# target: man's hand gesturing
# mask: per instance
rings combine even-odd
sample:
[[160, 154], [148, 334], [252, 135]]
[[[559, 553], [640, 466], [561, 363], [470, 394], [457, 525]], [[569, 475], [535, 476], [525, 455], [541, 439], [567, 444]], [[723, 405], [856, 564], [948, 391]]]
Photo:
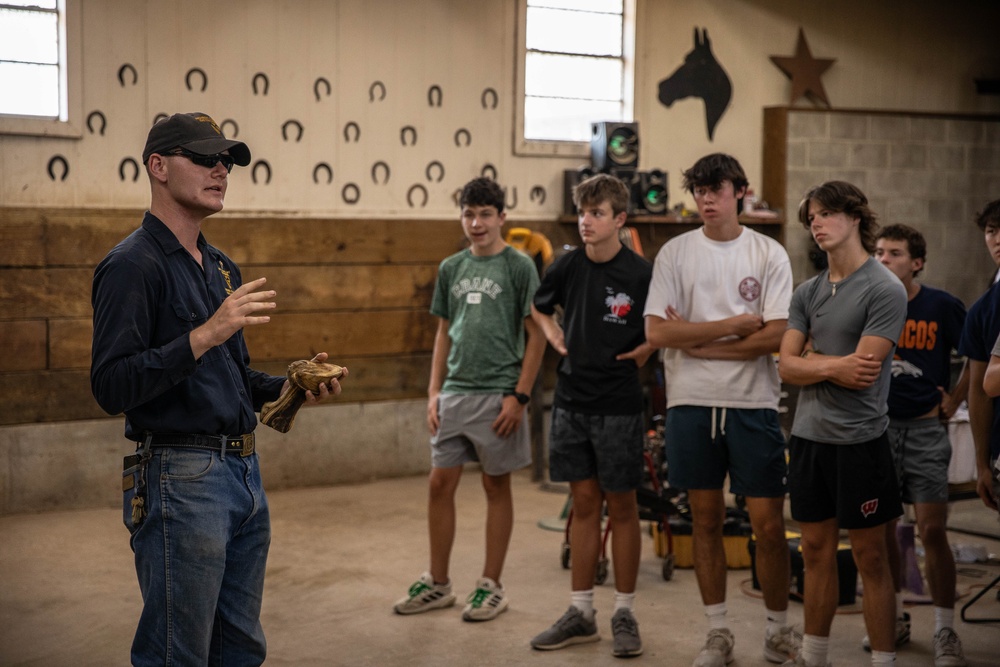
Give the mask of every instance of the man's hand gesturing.
[[243, 284], [225, 299], [218, 309], [205, 323], [191, 332], [190, 337], [191, 347], [196, 360], [210, 349], [223, 343], [245, 326], [252, 325], [265, 324], [270, 321], [270, 316], [261, 314], [261, 311], [275, 309], [276, 303], [272, 300], [276, 294], [274, 290], [256, 291], [265, 284], [266, 278], [262, 277], [253, 281]]

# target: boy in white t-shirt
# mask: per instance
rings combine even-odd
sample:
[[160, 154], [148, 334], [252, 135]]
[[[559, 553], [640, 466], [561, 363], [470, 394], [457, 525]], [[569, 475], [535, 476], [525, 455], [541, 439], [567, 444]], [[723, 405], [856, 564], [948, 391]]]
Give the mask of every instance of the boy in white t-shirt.
[[778, 421], [779, 380], [772, 353], [777, 352], [786, 324], [792, 287], [790, 263], [784, 248], [772, 239], [741, 225], [738, 218], [749, 183], [740, 163], [729, 155], [712, 153], [684, 172], [684, 187], [693, 194], [704, 226], [668, 241], [657, 255], [645, 309], [647, 342], [663, 349], [667, 397], [666, 444], [670, 486], [687, 490], [693, 522], [692, 537], [695, 570], [710, 629], [704, 646], [693, 667], [723, 667], [733, 660], [734, 639], [726, 617], [726, 562], [722, 531], [725, 514], [723, 486], [728, 473], [732, 493], [745, 496], [756, 543], [756, 564], [767, 614], [763, 655], [778, 664], [797, 654], [798, 642], [787, 621], [789, 558], [782, 512], [787, 482], [785, 443]]

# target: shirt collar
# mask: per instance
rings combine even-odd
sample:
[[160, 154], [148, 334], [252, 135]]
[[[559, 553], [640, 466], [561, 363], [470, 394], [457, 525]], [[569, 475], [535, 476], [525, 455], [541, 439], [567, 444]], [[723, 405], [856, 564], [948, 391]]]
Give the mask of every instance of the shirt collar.
[[[142, 223], [142, 228], [148, 232], [160, 246], [165, 254], [170, 254], [184, 249], [172, 231], [158, 218], [147, 210]], [[197, 246], [204, 252], [207, 246], [207, 242], [201, 232], [199, 232]]]

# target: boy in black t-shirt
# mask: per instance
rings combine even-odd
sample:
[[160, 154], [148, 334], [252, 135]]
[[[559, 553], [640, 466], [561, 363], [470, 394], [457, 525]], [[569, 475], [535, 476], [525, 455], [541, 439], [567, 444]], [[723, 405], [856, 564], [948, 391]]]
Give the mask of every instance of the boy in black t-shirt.
[[[618, 233], [626, 221], [629, 192], [622, 180], [602, 173], [580, 183], [574, 190], [574, 201], [579, 211], [579, 230], [584, 246], [560, 258], [549, 268], [534, 299], [532, 315], [553, 347], [563, 356], [559, 364], [550, 438], [550, 479], [569, 483], [573, 501], [573, 521], [570, 530], [572, 606], [551, 628], [530, 641], [535, 649], [548, 650], [599, 640], [593, 605], [593, 587], [601, 544], [602, 505], [607, 501], [616, 589], [612, 628], [614, 639], [613, 654], [622, 657], [642, 654], [642, 646], [633, 612], [636, 582], [641, 546], [636, 491], [641, 481], [643, 458], [643, 403], [638, 371], [654, 350], [645, 341], [643, 314], [652, 264], [621, 244]], [[562, 326], [553, 318], [557, 305], [563, 307]]]

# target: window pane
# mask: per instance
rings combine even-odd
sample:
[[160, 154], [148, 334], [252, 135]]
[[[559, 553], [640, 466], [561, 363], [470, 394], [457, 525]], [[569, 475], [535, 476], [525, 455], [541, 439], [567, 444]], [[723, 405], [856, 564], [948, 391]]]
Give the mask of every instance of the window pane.
[[623, 4], [622, 0], [528, 0], [527, 7], [541, 7], [567, 9], [574, 9], [582, 11], [590, 11], [621, 14], [623, 11]]
[[46, 9], [57, 9], [57, 0], [3, 0], [2, 4], [29, 7], [38, 7]]
[[0, 9], [0, 60], [57, 64], [59, 55], [58, 42], [58, 17], [56, 13], [26, 11], [9, 9]]
[[591, 133], [591, 123], [596, 121], [621, 120], [622, 106], [620, 102], [566, 100], [530, 97], [525, 97], [524, 139], [590, 142]]
[[4, 95], [0, 96], [0, 114], [29, 115], [55, 117], [60, 116], [59, 95], [59, 70], [57, 65], [37, 65], [0, 62], [0, 90], [4, 90]]
[[526, 45], [529, 50], [538, 50], [597, 55], [622, 56], [622, 15], [602, 14], [528, 7], [526, 19]]
[[622, 64], [620, 60], [585, 57], [527, 53], [525, 65], [525, 94], [531, 96], [564, 97], [620, 101], [622, 93]]

